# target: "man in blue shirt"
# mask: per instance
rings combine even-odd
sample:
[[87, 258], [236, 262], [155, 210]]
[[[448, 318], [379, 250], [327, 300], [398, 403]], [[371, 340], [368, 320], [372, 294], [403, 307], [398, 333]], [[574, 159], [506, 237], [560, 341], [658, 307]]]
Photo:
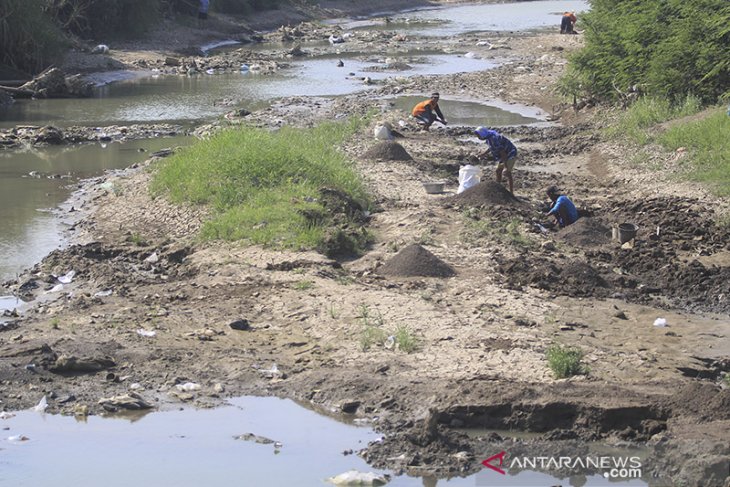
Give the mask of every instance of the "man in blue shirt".
[[494, 160], [499, 162], [496, 169], [496, 181], [501, 184], [503, 174], [507, 178], [510, 192], [513, 193], [513, 182], [512, 171], [516, 162], [517, 150], [512, 142], [498, 132], [484, 127], [478, 127], [475, 131], [476, 136], [487, 143]]
[[560, 227], [564, 227], [574, 223], [578, 218], [578, 212], [572, 201], [566, 196], [561, 194], [556, 186], [552, 186], [547, 189], [547, 194], [553, 203], [553, 205], [548, 214], [554, 216]]

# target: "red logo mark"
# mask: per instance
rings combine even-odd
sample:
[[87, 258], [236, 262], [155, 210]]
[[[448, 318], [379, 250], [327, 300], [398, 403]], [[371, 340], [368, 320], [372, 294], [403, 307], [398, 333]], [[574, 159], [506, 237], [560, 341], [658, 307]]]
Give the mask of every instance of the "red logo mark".
[[[498, 454], [494, 455], [487, 459], [482, 462], [484, 466], [493, 470], [505, 476], [505, 471], [500, 468], [503, 464], [504, 458], [507, 452], [503, 451]], [[495, 466], [489, 463], [499, 458], [499, 466]]]

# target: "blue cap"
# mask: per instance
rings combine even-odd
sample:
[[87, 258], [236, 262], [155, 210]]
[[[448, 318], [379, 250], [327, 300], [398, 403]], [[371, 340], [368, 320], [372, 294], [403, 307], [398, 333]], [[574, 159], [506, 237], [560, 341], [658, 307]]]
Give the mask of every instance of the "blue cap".
[[480, 139], [484, 139], [488, 136], [491, 131], [488, 128], [481, 126], [476, 128], [474, 132]]

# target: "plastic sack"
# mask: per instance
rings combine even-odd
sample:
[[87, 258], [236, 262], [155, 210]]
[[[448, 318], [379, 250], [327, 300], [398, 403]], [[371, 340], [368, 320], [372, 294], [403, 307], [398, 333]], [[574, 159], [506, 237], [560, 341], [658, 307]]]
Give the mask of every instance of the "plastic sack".
[[465, 165], [460, 168], [459, 173], [459, 186], [457, 192], [458, 195], [467, 189], [480, 183], [480, 179], [482, 174], [482, 169], [471, 165]]
[[374, 135], [375, 139], [380, 140], [391, 140], [393, 137], [388, 126], [384, 124], [385, 125], [380, 125], [375, 127], [374, 131]]

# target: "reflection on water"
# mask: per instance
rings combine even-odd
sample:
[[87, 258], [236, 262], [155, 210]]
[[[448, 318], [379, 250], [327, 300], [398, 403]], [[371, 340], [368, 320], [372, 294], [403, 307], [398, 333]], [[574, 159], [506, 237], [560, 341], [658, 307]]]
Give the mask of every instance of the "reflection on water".
[[49, 147], [19, 151], [0, 151], [0, 221], [2, 225], [0, 236], [0, 281], [11, 278], [25, 268], [40, 260], [48, 253], [60, 245], [64, 226], [50, 209], [58, 206], [69, 197], [77, 180], [101, 174], [105, 170], [123, 168], [147, 158], [151, 152], [164, 148], [187, 144], [189, 139], [184, 137], [153, 139], [123, 143], [97, 144], [78, 146]]

